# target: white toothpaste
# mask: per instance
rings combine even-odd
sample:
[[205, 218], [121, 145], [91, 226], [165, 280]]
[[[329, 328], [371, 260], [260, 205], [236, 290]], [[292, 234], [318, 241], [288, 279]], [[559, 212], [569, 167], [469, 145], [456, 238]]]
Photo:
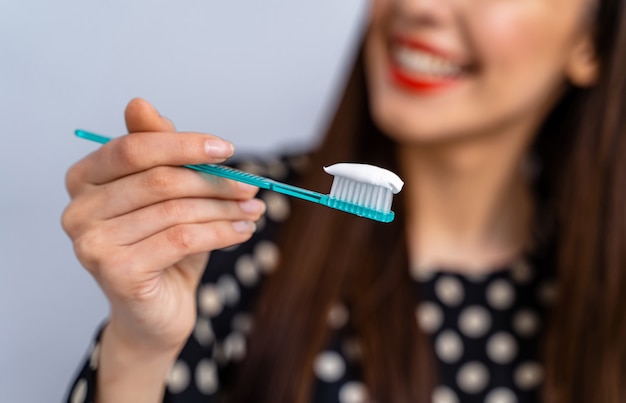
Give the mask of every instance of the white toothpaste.
[[337, 163], [323, 169], [328, 173], [336, 177], [343, 177], [351, 180], [376, 186], [381, 186], [390, 190], [394, 194], [400, 193], [404, 183], [396, 174], [386, 169], [371, 165], [356, 163]]

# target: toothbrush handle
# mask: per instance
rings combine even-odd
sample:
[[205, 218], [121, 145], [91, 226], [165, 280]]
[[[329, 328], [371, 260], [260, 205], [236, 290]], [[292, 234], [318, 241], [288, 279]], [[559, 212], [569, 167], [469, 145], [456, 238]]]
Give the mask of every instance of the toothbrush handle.
[[[328, 205], [328, 195], [323, 194], [276, 181], [256, 175], [251, 174], [228, 167], [214, 164], [198, 164], [196, 165], [183, 165], [187, 168], [213, 175], [222, 177], [273, 191], [324, 205]], [[75, 133], [78, 137], [103, 144], [109, 142], [111, 138], [89, 132], [82, 130], [76, 130]]]
[[[395, 214], [391, 211], [379, 211], [366, 206], [362, 206], [331, 197], [327, 195], [279, 182], [263, 177], [251, 174], [228, 167], [220, 165], [210, 164], [200, 164], [196, 165], [183, 165], [187, 168], [213, 175], [222, 177], [249, 184], [258, 187], [316, 203], [332, 208], [360, 216], [383, 222], [392, 222]], [[75, 134], [79, 137], [103, 144], [108, 142], [112, 139], [110, 138], [81, 130], [76, 130]]]
[[228, 167], [214, 164], [201, 164], [199, 165], [185, 165], [185, 167], [201, 172], [222, 177], [273, 191], [324, 205], [329, 196], [320, 193], [304, 189], [267, 178], [251, 174]]

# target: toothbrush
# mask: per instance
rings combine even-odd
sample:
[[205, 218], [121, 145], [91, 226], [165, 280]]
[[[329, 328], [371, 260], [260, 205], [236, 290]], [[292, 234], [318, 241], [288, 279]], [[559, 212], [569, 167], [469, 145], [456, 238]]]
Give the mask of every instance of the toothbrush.
[[[397, 194], [401, 190], [403, 183], [399, 177], [391, 171], [371, 165], [351, 163], [340, 163], [323, 168], [326, 172], [334, 176], [330, 194], [323, 194], [276, 181], [271, 179], [237, 170], [226, 166], [211, 164], [184, 165], [186, 168], [252, 185], [258, 187], [316, 203], [359, 216], [386, 223], [393, 221], [395, 215], [391, 208], [393, 194]], [[76, 136], [102, 144], [109, 142], [112, 138], [107, 137], [81, 130], [75, 130]]]

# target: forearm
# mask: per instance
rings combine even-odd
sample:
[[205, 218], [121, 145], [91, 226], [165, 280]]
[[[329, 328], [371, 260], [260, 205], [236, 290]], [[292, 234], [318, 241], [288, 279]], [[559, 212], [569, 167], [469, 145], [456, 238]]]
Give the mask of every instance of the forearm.
[[101, 340], [101, 346], [97, 376], [96, 403], [117, 403], [122, 402], [145, 403], [153, 403], [162, 402], [165, 389], [166, 378], [171, 367], [178, 354], [179, 349], [161, 350], [157, 351], [147, 348], [138, 348], [127, 343], [109, 325], [104, 330]]

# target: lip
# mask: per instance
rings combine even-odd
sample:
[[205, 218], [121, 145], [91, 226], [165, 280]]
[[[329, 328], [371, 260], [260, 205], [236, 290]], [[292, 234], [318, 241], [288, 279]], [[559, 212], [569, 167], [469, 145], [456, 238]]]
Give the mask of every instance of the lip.
[[[451, 77], [429, 77], [416, 75], [408, 72], [399, 65], [394, 59], [391, 50], [388, 57], [390, 74], [391, 78], [394, 83], [402, 88], [415, 92], [424, 93], [433, 93], [442, 91], [458, 84], [462, 81], [463, 76]], [[449, 53], [441, 49], [427, 43], [403, 36], [396, 35], [391, 38], [390, 44], [390, 48], [401, 46], [411, 48], [425, 52], [446, 60], [455, 61], [456, 58]]]
[[392, 35], [391, 42], [393, 46], [403, 46], [419, 50], [432, 54], [443, 59], [449, 60], [453, 62], [458, 62], [458, 57], [453, 56], [451, 53], [446, 51], [431, 44], [412, 38], [395, 34], [397, 35]]
[[457, 78], [435, 79], [437, 80], [429, 79], [421, 79], [405, 74], [403, 70], [392, 64], [390, 71], [393, 81], [397, 84], [412, 91], [424, 93], [437, 91], [446, 89], [459, 83], [461, 81]]

